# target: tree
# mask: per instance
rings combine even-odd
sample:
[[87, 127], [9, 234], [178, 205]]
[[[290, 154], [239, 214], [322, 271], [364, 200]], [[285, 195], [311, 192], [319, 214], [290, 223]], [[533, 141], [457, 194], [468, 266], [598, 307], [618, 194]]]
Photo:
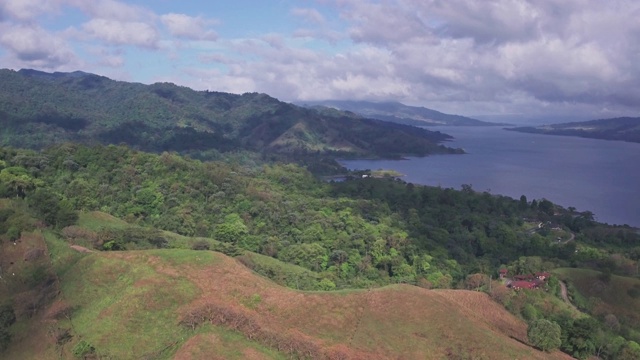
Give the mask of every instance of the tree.
[[523, 211], [527, 210], [529, 206], [528, 203], [527, 197], [525, 195], [521, 195], [519, 203], [519, 208], [522, 212]]
[[483, 286], [488, 283], [488, 279], [486, 275], [478, 273], [474, 274], [468, 275], [464, 283], [465, 284], [465, 288], [469, 290], [477, 290]]
[[529, 341], [536, 347], [544, 351], [550, 351], [558, 348], [561, 344], [561, 328], [557, 323], [543, 319], [539, 319], [534, 321], [529, 325], [527, 333]]
[[244, 238], [248, 233], [248, 229], [238, 214], [233, 213], [225, 216], [225, 222], [216, 226], [214, 234], [215, 239], [223, 242], [232, 243], [236, 244], [241, 243]]

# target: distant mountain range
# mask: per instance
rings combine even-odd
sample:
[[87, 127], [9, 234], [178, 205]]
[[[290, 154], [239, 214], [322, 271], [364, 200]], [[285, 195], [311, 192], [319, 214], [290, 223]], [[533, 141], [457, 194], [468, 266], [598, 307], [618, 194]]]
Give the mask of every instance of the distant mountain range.
[[423, 107], [408, 106], [397, 102], [378, 102], [358, 101], [336, 100], [319, 101], [300, 102], [299, 105], [318, 109], [327, 108], [349, 111], [367, 118], [374, 118], [396, 123], [417, 126], [498, 126], [507, 124], [486, 122], [464, 116], [447, 114], [434, 110]]
[[451, 137], [444, 134], [391, 123], [354, 116], [350, 113], [338, 111], [331, 112], [305, 108], [282, 102], [265, 94], [247, 93], [240, 95], [219, 92], [197, 91], [170, 83], [158, 83], [150, 85], [117, 81], [101, 76], [78, 71], [69, 73], [49, 73], [28, 69], [17, 71], [2, 69], [0, 73], [0, 144], [18, 147], [39, 148], [66, 141], [89, 143], [123, 143], [145, 151], [176, 151], [184, 153], [245, 150], [275, 154], [324, 154], [343, 157], [396, 157], [408, 154], [422, 156], [427, 154], [461, 152], [438, 144]]
[[640, 117], [622, 117], [618, 118], [603, 119], [580, 122], [575, 122], [547, 125], [532, 127], [524, 127], [508, 128], [507, 130], [530, 133], [556, 135], [575, 136], [589, 138], [635, 142], [640, 142]]

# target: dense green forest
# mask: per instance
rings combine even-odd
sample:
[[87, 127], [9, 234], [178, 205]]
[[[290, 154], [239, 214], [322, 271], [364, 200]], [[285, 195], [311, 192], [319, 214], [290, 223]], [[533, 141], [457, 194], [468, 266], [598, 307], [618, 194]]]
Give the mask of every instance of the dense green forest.
[[[337, 157], [398, 157], [408, 154], [422, 156], [432, 153], [459, 153], [463, 151], [445, 147], [439, 143], [451, 137], [447, 135], [409, 126], [359, 117], [345, 112], [319, 112], [279, 101], [265, 94], [247, 93], [240, 95], [218, 92], [198, 91], [168, 83], [148, 85], [115, 81], [102, 76], [80, 72], [66, 73], [48, 73], [31, 70], [14, 71], [3, 69], [0, 73], [0, 145], [37, 149], [67, 141], [86, 143], [118, 144], [122, 143], [138, 149], [157, 152], [174, 151], [207, 159], [221, 159], [221, 153], [241, 150], [260, 153], [263, 157], [321, 163], [318, 154], [333, 159]], [[335, 162], [330, 166], [320, 166], [328, 172], [338, 167]]]
[[[0, 152], [0, 196], [24, 205], [39, 222], [30, 221], [22, 212], [4, 208], [0, 215], [0, 232], [5, 241], [15, 241], [22, 233], [40, 226], [52, 227], [69, 237], [81, 237], [96, 249], [109, 251], [156, 248], [186, 247], [217, 250], [235, 256], [256, 271], [288, 286], [312, 290], [378, 286], [393, 283], [407, 283], [429, 288], [466, 287], [478, 274], [493, 275], [501, 266], [522, 274], [568, 266], [596, 268], [610, 274], [637, 275], [635, 264], [640, 256], [640, 241], [636, 228], [607, 226], [594, 222], [592, 213], [564, 209], [544, 199], [528, 200], [524, 196], [517, 200], [474, 190], [469, 184], [459, 190], [413, 185], [394, 178], [353, 177], [343, 182], [323, 182], [298, 165], [279, 163], [252, 166], [232, 158], [225, 162], [205, 162], [180, 156], [175, 153], [152, 154], [122, 146], [90, 146], [66, 143], [38, 151], [3, 148]], [[126, 220], [131, 226], [122, 230], [104, 229], [88, 232], [73, 228], [79, 213], [98, 210]], [[307, 269], [294, 275], [281, 268], [257, 264], [245, 251], [266, 255]], [[577, 326], [569, 316], [538, 309], [533, 312], [553, 319], [567, 329]], [[640, 341], [639, 323], [625, 323], [615, 333]], [[518, 315], [533, 311], [511, 298], [501, 298], [498, 293], [495, 297]], [[160, 229], [191, 237], [191, 242], [177, 242]], [[571, 233], [576, 240], [561, 239]], [[593, 326], [600, 329], [599, 322], [594, 319]]]

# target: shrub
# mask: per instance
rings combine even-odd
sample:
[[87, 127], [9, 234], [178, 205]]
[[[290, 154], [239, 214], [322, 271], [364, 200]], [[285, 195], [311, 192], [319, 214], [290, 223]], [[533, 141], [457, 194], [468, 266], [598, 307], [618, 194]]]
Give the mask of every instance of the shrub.
[[534, 306], [530, 304], [526, 304], [523, 308], [522, 311], [522, 315], [525, 320], [530, 321], [536, 320], [538, 317], [538, 312]]
[[95, 353], [95, 349], [90, 343], [85, 340], [81, 340], [76, 344], [72, 350], [73, 355], [77, 358], [83, 358], [87, 355]]
[[532, 322], [527, 331], [528, 338], [532, 345], [544, 351], [550, 351], [558, 348], [561, 344], [561, 328], [557, 323], [544, 319], [540, 319]]
[[209, 250], [210, 248], [210, 246], [208, 242], [204, 240], [198, 240], [191, 246], [192, 250]]

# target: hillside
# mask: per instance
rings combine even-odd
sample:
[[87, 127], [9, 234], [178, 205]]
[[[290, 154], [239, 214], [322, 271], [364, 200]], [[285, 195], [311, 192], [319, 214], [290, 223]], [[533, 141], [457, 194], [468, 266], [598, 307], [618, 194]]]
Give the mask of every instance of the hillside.
[[[333, 292], [303, 292], [284, 288], [256, 275], [233, 259], [216, 252], [185, 250], [158, 250], [86, 253], [77, 252], [53, 234], [36, 232], [25, 237], [19, 249], [42, 248], [45, 253], [36, 260], [42, 265], [49, 261], [55, 272], [52, 284], [58, 294], [47, 307], [32, 314], [19, 313], [13, 341], [3, 359], [71, 359], [81, 354], [112, 358], [194, 359], [285, 359], [291, 356], [318, 359], [395, 359], [399, 358], [442, 359], [514, 359], [558, 359], [569, 358], [560, 353], [542, 353], [526, 345], [526, 325], [482, 293], [462, 290], [428, 290], [406, 285], [391, 286], [377, 289]], [[3, 250], [12, 245], [4, 243]]]
[[604, 119], [579, 122], [575, 122], [547, 125], [535, 127], [519, 127], [505, 129], [509, 130], [530, 133], [554, 135], [575, 136], [589, 138], [635, 142], [640, 142], [640, 117], [623, 117], [619, 118]]
[[335, 109], [353, 112], [364, 117], [379, 119], [395, 123], [417, 126], [496, 126], [505, 124], [492, 123], [458, 115], [446, 114], [438, 111], [423, 107], [408, 106], [397, 102], [379, 102], [336, 100], [325, 100], [327, 101], [307, 102], [301, 103], [301, 105], [316, 108], [320, 111], [330, 109]]
[[[605, 359], [621, 359], [620, 353], [636, 353], [637, 326], [627, 333], [608, 328], [598, 319], [583, 332], [583, 324], [555, 294], [554, 290], [516, 293], [488, 277], [504, 266], [513, 274], [529, 274], [564, 266], [605, 266], [613, 273], [627, 272], [640, 240], [637, 229], [596, 224], [591, 213], [564, 209], [544, 199], [528, 201], [524, 196], [517, 200], [464, 187], [462, 191], [409, 184], [398, 179], [354, 176], [341, 182], [323, 182], [295, 164], [252, 165], [234, 160], [205, 162], [167, 152], [153, 154], [122, 146], [64, 144], [38, 151], [0, 147], [0, 351], [9, 343], [24, 345], [10, 352], [91, 350], [113, 352], [112, 337], [124, 348], [148, 358], [169, 358], [193, 334], [207, 345], [193, 347], [194, 352], [231, 352], [223, 358], [252, 357], [237, 351], [248, 347], [256, 359], [270, 351], [302, 347], [308, 351], [353, 351], [355, 358], [373, 353], [391, 357], [420, 358], [423, 341], [444, 354], [441, 345], [451, 343], [465, 351], [484, 351], [485, 342], [504, 354], [512, 354], [511, 349], [499, 346], [486, 328], [501, 317], [481, 293], [451, 292], [477, 297], [467, 301], [482, 303], [460, 318], [456, 306], [468, 300], [447, 297], [444, 289], [461, 288], [486, 292], [515, 316], [531, 321], [540, 318], [563, 324], [562, 350], [583, 357], [596, 353], [596, 347], [619, 338], [618, 346], [608, 348]], [[355, 329], [352, 344], [349, 333], [335, 332], [363, 316], [352, 314], [358, 302], [379, 303], [382, 312], [370, 310], [371, 323], [361, 322], [370, 344]], [[198, 325], [195, 320], [212, 316], [222, 328]], [[313, 314], [313, 324], [334, 323], [333, 330], [309, 326]], [[186, 327], [176, 326], [185, 314], [193, 314]], [[223, 261], [208, 249], [236, 258]], [[247, 267], [243, 272], [227, 261], [237, 261]], [[307, 294], [300, 303], [290, 304], [299, 294]], [[67, 321], [77, 315], [73, 325], [46, 321]], [[261, 274], [264, 282], [253, 278], [241, 274]], [[269, 298], [285, 301], [283, 310]], [[212, 306], [202, 294], [214, 294]], [[288, 330], [305, 341], [292, 341]], [[299, 293], [299, 291], [335, 291], [328, 293]], [[224, 267], [208, 273], [219, 261]], [[337, 318], [324, 304], [333, 304]], [[583, 334], [602, 334], [597, 340]], [[252, 339], [227, 329], [228, 325]], [[71, 330], [84, 336], [70, 338]], [[122, 334], [143, 333], [143, 338]], [[470, 357], [451, 353], [450, 358]], [[424, 332], [430, 340], [418, 340]], [[496, 358], [488, 349], [486, 358]], [[436, 299], [425, 293], [443, 295]], [[574, 348], [588, 342], [588, 348]], [[257, 314], [245, 309], [260, 309]]]
[[623, 328], [636, 329], [640, 327], [640, 279], [636, 278], [613, 275], [604, 276], [602, 272], [586, 269], [562, 268], [554, 271], [564, 278], [574, 290], [573, 297], [578, 297], [578, 301], [585, 310], [598, 317], [604, 319], [607, 315]]
[[270, 154], [332, 154], [336, 156], [397, 157], [404, 154], [425, 155], [432, 153], [461, 152], [438, 145], [447, 135], [381, 121], [357, 118], [341, 112], [328, 115], [279, 101], [265, 94], [247, 93], [240, 95], [216, 92], [198, 91], [168, 83], [158, 83], [151, 85], [114, 81], [102, 76], [80, 72], [64, 73], [48, 73], [32, 70], [13, 71], [0, 69], [0, 144], [26, 148], [40, 148], [67, 141], [87, 143], [126, 144], [145, 151], [175, 151], [200, 155], [208, 153], [245, 150]]

